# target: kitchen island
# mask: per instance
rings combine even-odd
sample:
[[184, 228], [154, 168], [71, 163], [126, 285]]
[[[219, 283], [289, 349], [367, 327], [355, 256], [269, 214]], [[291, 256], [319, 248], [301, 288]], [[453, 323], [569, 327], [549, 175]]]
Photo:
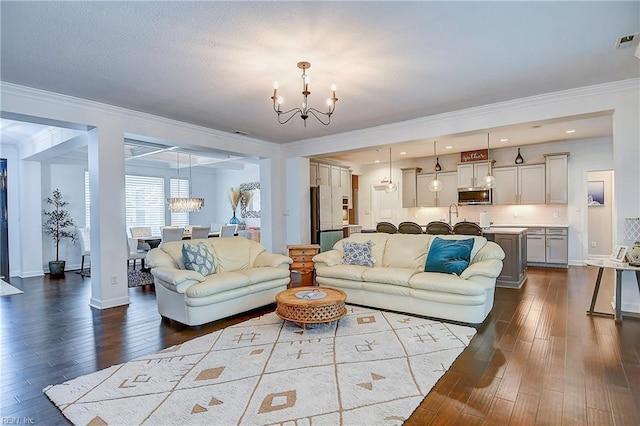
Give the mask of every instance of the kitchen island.
[[505, 253], [505, 258], [503, 261], [503, 269], [496, 281], [496, 286], [500, 287], [515, 288], [519, 289], [527, 279], [527, 228], [515, 227], [510, 227], [498, 228], [492, 227], [487, 229], [483, 229], [483, 233], [487, 240], [495, 242], [502, 248]]

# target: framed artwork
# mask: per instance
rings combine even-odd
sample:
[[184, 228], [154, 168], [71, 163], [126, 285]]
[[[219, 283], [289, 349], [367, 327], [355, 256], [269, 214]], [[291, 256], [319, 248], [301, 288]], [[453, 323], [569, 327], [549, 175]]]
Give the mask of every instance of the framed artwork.
[[587, 202], [589, 207], [598, 206], [604, 206], [605, 203], [604, 198], [605, 197], [604, 190], [604, 181], [588, 181], [588, 193]]
[[628, 247], [626, 246], [619, 245], [614, 248], [614, 249], [610, 257], [610, 261], [611, 260], [619, 262], [624, 262]]

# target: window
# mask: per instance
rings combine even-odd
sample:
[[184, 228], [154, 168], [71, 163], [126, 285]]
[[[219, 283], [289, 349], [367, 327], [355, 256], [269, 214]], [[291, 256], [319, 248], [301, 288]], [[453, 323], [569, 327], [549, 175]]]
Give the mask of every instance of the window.
[[[189, 196], [189, 181], [186, 179], [175, 179], [171, 178], [170, 181], [170, 198], [183, 198]], [[189, 224], [189, 212], [171, 212], [171, 226], [178, 226], [183, 227]]]
[[126, 227], [128, 231], [133, 226], [151, 226], [153, 235], [160, 235], [160, 227], [165, 225], [165, 210], [164, 179], [155, 177], [125, 175], [125, 182], [126, 212]]

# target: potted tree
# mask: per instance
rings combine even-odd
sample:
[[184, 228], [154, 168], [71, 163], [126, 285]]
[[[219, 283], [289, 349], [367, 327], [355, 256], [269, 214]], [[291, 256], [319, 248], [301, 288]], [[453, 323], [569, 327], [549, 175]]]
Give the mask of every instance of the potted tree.
[[74, 222], [69, 212], [66, 207], [69, 203], [63, 200], [63, 197], [59, 189], [55, 189], [51, 197], [47, 197], [45, 201], [51, 206], [51, 210], [43, 210], [43, 214], [46, 218], [43, 227], [44, 233], [52, 237], [56, 248], [56, 261], [49, 261], [49, 268], [51, 276], [57, 276], [64, 275], [66, 261], [59, 259], [59, 250], [60, 242], [64, 239], [69, 237], [75, 245], [76, 235], [74, 231], [69, 229], [75, 226]]

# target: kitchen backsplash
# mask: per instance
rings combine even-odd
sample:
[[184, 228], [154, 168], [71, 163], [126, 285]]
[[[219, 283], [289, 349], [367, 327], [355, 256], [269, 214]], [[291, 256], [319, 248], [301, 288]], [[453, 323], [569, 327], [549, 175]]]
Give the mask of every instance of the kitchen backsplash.
[[[479, 222], [481, 213], [486, 211], [489, 215], [489, 220], [497, 225], [567, 225], [569, 221], [567, 215], [567, 205], [521, 205], [499, 206], [484, 205], [482, 206], [458, 206], [458, 216], [452, 215], [452, 223], [465, 220], [475, 222]], [[448, 207], [440, 208], [419, 208], [403, 209], [406, 217], [402, 219], [423, 224], [436, 220], [441, 220], [448, 221], [448, 215], [449, 211]]]

